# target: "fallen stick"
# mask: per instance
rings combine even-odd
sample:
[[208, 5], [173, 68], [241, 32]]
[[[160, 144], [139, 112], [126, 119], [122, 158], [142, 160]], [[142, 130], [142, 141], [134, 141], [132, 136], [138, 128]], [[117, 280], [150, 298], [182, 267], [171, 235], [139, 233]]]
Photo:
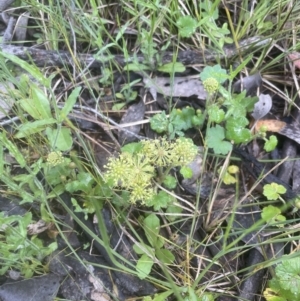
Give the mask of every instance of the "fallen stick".
[[[80, 63], [92, 69], [97, 69], [106, 65], [108, 61], [112, 61], [120, 66], [124, 66], [129, 63], [143, 63], [148, 60], [141, 54], [136, 54], [132, 57], [126, 58], [122, 55], [104, 55], [98, 56], [95, 54], [77, 54], [75, 58], [70, 53], [63, 51], [56, 51], [46, 50], [34, 47], [17, 46], [13, 45], [3, 44], [0, 48], [3, 53], [14, 55], [26, 61], [31, 61], [39, 67], [44, 67], [55, 66], [60, 67], [67, 66], [71, 67], [75, 65], [75, 59]], [[202, 51], [188, 50], [178, 51], [176, 58], [177, 62], [181, 62], [184, 66], [191, 65], [198, 65], [224, 58], [230, 59], [240, 53], [241, 54], [251, 51], [255, 48], [268, 44], [271, 40], [269, 39], [258, 37], [253, 37], [240, 41], [238, 50], [235, 46], [224, 47], [223, 53], [218, 53], [206, 50], [201, 52]], [[173, 62], [174, 52], [166, 52], [161, 55], [160, 62], [153, 57], [153, 64], [165, 64]]]

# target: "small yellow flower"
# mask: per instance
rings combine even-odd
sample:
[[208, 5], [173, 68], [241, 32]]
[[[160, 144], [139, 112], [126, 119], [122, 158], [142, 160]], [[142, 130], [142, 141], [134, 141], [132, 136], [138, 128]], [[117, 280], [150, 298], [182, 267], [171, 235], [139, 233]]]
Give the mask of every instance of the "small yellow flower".
[[53, 151], [55, 152], [50, 152], [47, 157], [47, 161], [48, 165], [53, 166], [59, 165], [60, 164], [64, 162], [64, 158], [61, 152], [59, 151]]
[[203, 81], [203, 85], [206, 91], [211, 94], [215, 93], [219, 88], [219, 84], [217, 80], [214, 78], [207, 78], [207, 79]]

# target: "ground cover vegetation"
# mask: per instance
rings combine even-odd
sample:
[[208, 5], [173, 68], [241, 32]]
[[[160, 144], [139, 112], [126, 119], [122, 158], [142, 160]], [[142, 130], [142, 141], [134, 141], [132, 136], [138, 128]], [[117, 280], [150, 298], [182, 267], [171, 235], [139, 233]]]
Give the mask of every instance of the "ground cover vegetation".
[[300, 55], [298, 37], [300, 3], [296, 1], [222, 1], [218, 0], [186, 1], [133, 0], [116, 2], [96, 0], [1, 0], [0, 6], [0, 182], [2, 194], [0, 204], [0, 299], [7, 300], [46, 300], [160, 300], [208, 301], [246, 300], [289, 301], [300, 300], [299, 217], [300, 188], [299, 131], [300, 110], [298, 75]]

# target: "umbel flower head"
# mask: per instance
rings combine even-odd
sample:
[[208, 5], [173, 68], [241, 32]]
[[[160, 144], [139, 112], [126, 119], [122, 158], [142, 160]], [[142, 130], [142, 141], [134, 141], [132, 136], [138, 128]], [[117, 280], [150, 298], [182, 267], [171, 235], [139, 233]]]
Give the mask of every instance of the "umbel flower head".
[[214, 78], [211, 77], [207, 78], [207, 79], [203, 81], [203, 85], [206, 91], [211, 94], [215, 93], [219, 88], [219, 82]]
[[170, 166], [172, 161], [172, 144], [164, 138], [151, 140], [146, 140], [142, 141], [143, 149], [142, 148], [142, 153], [148, 158], [151, 163], [152, 164], [158, 167], [161, 167]]
[[143, 203], [148, 199], [152, 197], [154, 193], [151, 184], [151, 180], [155, 174], [155, 170], [153, 165], [151, 165], [149, 159], [140, 153], [136, 154], [125, 153], [120, 154], [119, 158], [110, 158], [108, 164], [105, 166], [107, 170], [104, 177], [106, 181], [114, 187], [120, 187], [130, 191], [131, 195], [130, 200], [131, 203], [135, 203], [139, 201]]
[[191, 139], [183, 138], [179, 138], [171, 142], [164, 138], [160, 139], [141, 141], [143, 148], [139, 151], [134, 153], [124, 152], [117, 158], [111, 157], [106, 167], [106, 172], [104, 176], [105, 181], [113, 187], [118, 187], [130, 192], [130, 202], [134, 204], [139, 201], [143, 204], [147, 204], [147, 201], [153, 198], [155, 194], [153, 186], [153, 180], [155, 176], [155, 168], [167, 168], [187, 165], [189, 163], [193, 161], [197, 154], [198, 149], [194, 144]]
[[173, 146], [172, 152], [172, 156], [173, 166], [184, 166], [192, 162], [195, 158], [198, 152], [198, 149], [191, 139], [182, 137], [181, 137], [177, 139], [176, 140]]
[[60, 164], [64, 162], [64, 158], [61, 152], [59, 151], [52, 151], [54, 152], [50, 152], [47, 157], [47, 161], [48, 165], [53, 166], [59, 165]]

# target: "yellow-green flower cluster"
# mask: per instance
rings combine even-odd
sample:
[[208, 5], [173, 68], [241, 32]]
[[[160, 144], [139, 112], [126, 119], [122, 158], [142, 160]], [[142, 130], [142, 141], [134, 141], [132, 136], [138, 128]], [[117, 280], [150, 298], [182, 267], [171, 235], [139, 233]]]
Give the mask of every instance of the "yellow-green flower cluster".
[[106, 166], [105, 180], [112, 184], [113, 187], [118, 187], [123, 188], [130, 191], [130, 202], [134, 204], [138, 201], [144, 203], [154, 195], [154, 191], [151, 184], [151, 179], [155, 176], [155, 172], [154, 167], [150, 164], [149, 159], [142, 154], [137, 154], [123, 153], [117, 158], [111, 158]]
[[183, 138], [179, 138], [172, 142], [168, 141], [165, 137], [160, 139], [142, 141], [142, 150], [133, 154], [125, 152], [121, 154], [118, 158], [110, 158], [108, 163], [106, 166], [106, 172], [103, 178], [113, 187], [118, 187], [130, 192], [130, 202], [134, 204], [140, 202], [145, 205], [155, 194], [153, 187], [153, 179], [155, 176], [155, 168], [183, 166], [193, 161], [197, 154], [198, 149], [194, 144], [191, 139]]
[[169, 166], [172, 164], [172, 151], [173, 147], [171, 142], [166, 140], [166, 138], [160, 138], [162, 139], [146, 140], [142, 141], [143, 146], [142, 153], [148, 158], [151, 163], [152, 164], [158, 167], [162, 167]]
[[59, 151], [53, 151], [55, 152], [50, 152], [47, 157], [47, 161], [48, 165], [53, 166], [59, 165], [60, 164], [64, 162], [64, 158], [61, 152]]
[[207, 78], [207, 79], [203, 81], [203, 85], [205, 90], [209, 93], [212, 94], [216, 92], [219, 88], [219, 82], [214, 78]]
[[176, 166], [184, 166], [192, 162], [195, 158], [198, 152], [198, 149], [191, 139], [185, 138], [181, 138], [177, 139], [174, 144], [172, 152], [173, 165]]
[[181, 137], [173, 141], [168, 141], [164, 138], [152, 140], [142, 141], [143, 147], [142, 152], [149, 160], [154, 166], [159, 167], [170, 167], [183, 166], [188, 164], [193, 161], [197, 154], [197, 148], [194, 144], [191, 139]]

